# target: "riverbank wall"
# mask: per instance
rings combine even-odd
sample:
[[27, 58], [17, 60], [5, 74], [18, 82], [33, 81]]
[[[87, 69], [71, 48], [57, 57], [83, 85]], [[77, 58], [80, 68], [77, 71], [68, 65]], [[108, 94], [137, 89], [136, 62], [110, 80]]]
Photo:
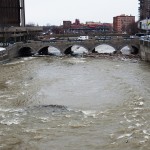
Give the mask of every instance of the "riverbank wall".
[[4, 51], [0, 51], [0, 62], [1, 62], [5, 61], [9, 59], [8, 50], [2, 50]]
[[149, 61], [150, 63], [150, 41], [141, 40], [140, 43], [140, 53], [141, 59], [145, 61]]

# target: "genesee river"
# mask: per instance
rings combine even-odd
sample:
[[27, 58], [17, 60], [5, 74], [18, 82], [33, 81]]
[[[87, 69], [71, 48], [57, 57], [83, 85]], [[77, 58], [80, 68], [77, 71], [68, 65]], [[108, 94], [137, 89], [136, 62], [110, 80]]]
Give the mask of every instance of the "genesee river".
[[28, 58], [21, 58], [5, 64], [0, 64], [0, 150], [85, 150], [150, 150], [150, 65], [141, 61], [126, 60], [122, 61], [117, 59], [72, 58], [42, 57], [34, 58], [30, 57]]

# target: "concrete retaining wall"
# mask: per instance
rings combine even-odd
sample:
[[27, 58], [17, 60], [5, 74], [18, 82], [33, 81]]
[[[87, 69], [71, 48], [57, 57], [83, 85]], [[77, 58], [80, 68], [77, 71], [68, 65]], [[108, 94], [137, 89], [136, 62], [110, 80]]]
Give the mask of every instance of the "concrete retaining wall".
[[140, 43], [140, 51], [141, 59], [147, 61], [149, 61], [150, 63], [150, 41], [145, 41], [141, 40]]
[[0, 51], [0, 61], [4, 61], [8, 59], [9, 58], [8, 54], [8, 50], [3, 50], [5, 51]]

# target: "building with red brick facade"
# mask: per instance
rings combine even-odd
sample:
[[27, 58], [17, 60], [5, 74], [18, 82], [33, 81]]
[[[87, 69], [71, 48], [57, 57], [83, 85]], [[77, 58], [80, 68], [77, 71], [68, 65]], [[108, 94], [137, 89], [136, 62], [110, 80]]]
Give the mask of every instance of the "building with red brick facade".
[[128, 25], [135, 22], [135, 16], [130, 16], [132, 15], [128, 16], [124, 14], [119, 16], [113, 17], [113, 28], [114, 32], [121, 33], [123, 33], [127, 31], [127, 29]]
[[71, 21], [63, 21], [63, 25], [64, 33], [78, 33], [82, 34], [97, 33], [107, 33], [105, 32], [109, 33], [107, 32], [111, 33], [112, 31], [112, 23], [103, 23], [91, 21], [89, 21], [84, 24], [85, 23], [80, 23], [80, 20], [78, 19], [76, 19], [74, 23], [71, 23]]

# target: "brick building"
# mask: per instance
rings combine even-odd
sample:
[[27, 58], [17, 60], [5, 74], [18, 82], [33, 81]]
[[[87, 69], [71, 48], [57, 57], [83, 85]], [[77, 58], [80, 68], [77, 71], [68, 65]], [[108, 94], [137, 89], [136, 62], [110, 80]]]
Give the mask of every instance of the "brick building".
[[127, 30], [128, 25], [134, 22], [135, 22], [135, 16], [130, 16], [132, 15], [128, 16], [124, 14], [119, 16], [113, 17], [113, 28], [114, 32], [121, 33], [128, 31]]
[[76, 19], [75, 22], [71, 23], [71, 21], [63, 21], [63, 27], [64, 33], [70, 33], [77, 34], [75, 33], [82, 34], [98, 33], [104, 33], [108, 32], [111, 33], [112, 31], [112, 24], [110, 23], [103, 23], [91, 21], [89, 21], [84, 24], [85, 23], [80, 23], [80, 20], [78, 19]]

